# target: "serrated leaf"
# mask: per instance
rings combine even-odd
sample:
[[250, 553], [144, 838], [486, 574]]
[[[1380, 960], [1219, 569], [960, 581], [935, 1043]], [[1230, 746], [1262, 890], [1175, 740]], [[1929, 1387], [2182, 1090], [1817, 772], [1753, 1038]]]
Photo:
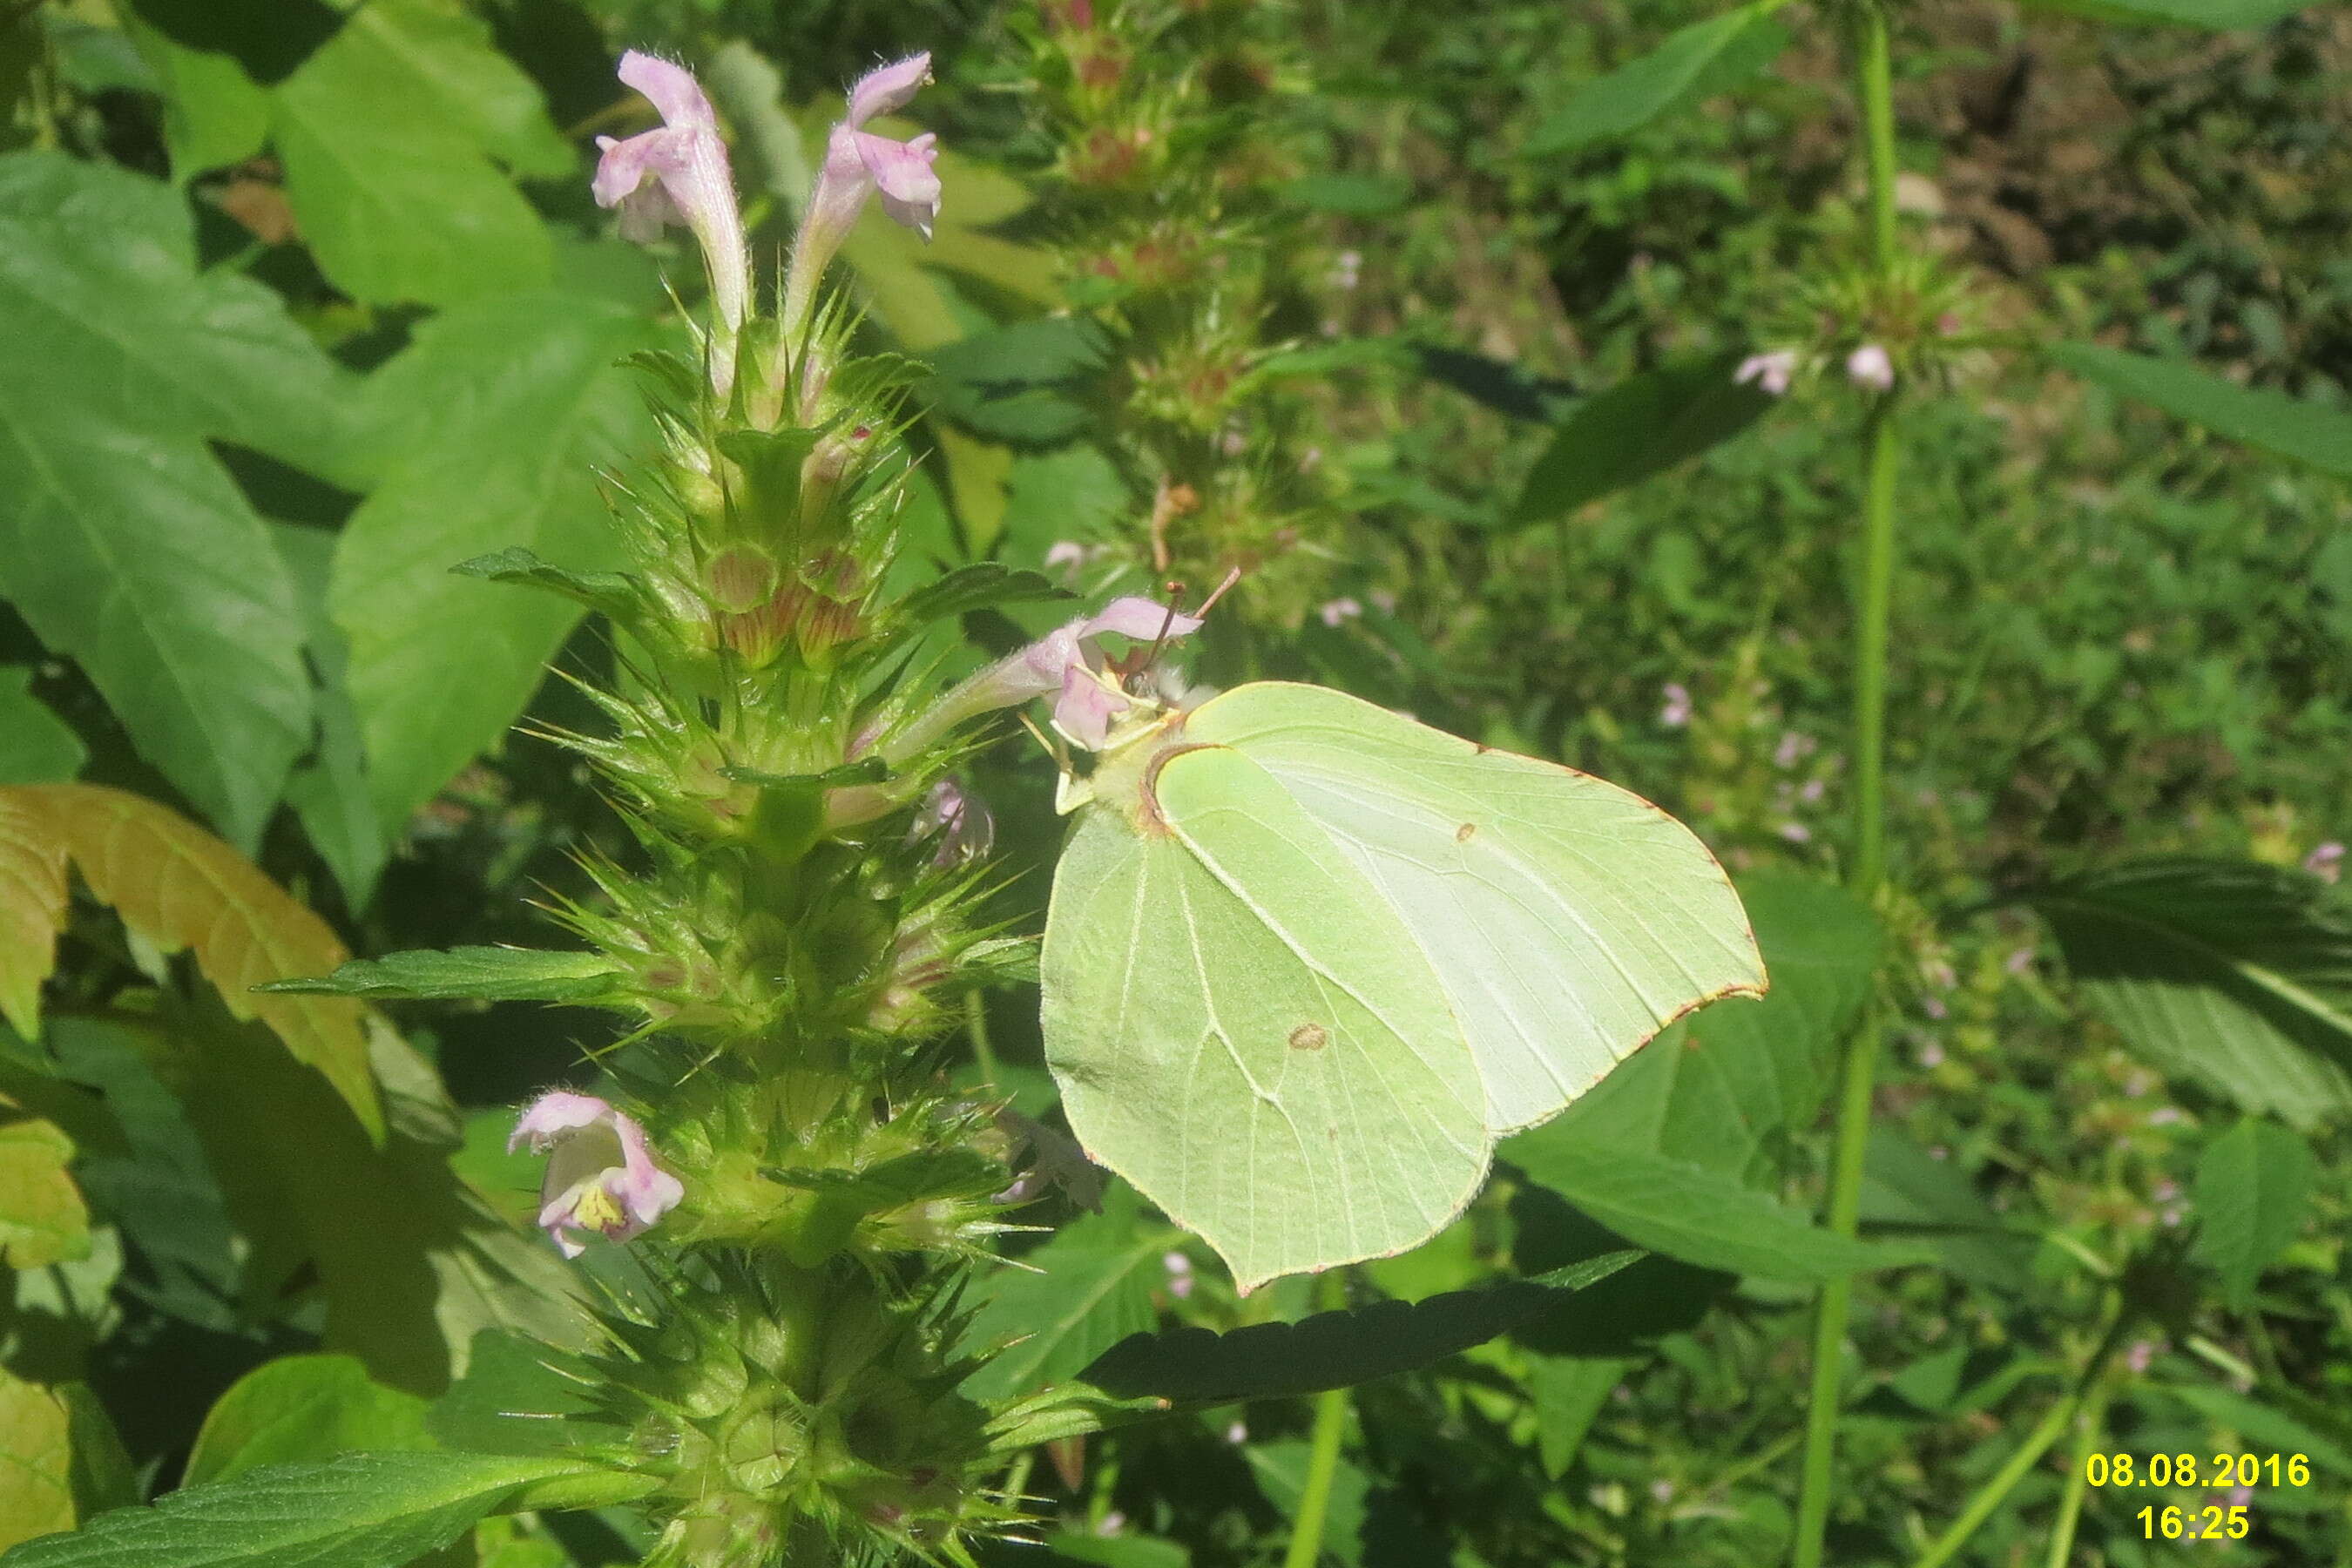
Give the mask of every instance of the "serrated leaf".
[[427, 1403], [415, 1395], [373, 1383], [357, 1358], [331, 1354], [299, 1354], [272, 1359], [237, 1381], [211, 1406], [187, 1458], [181, 1485], [186, 1487], [226, 1479], [265, 1466], [325, 1460], [347, 1452], [408, 1450], [430, 1447], [425, 1426]]
[[982, 562], [958, 567], [908, 595], [895, 607], [894, 615], [904, 624], [911, 626], [963, 615], [969, 611], [1004, 604], [1070, 599], [1073, 595], [1039, 573], [1024, 569], [1014, 569], [996, 562]]
[[608, 994], [618, 973], [604, 956], [591, 952], [564, 952], [485, 946], [468, 946], [446, 951], [423, 950], [346, 962], [329, 974], [279, 981], [259, 988], [270, 994], [352, 996], [373, 999], [443, 999], [572, 1001]]
[[1157, 1396], [1181, 1406], [1206, 1406], [1244, 1399], [1297, 1396], [1360, 1384], [1430, 1365], [1563, 1306], [1573, 1293], [1612, 1275], [1643, 1255], [1621, 1249], [1535, 1277], [1433, 1296], [1415, 1303], [1390, 1300], [1341, 1311], [1317, 1313], [1293, 1324], [1262, 1323], [1222, 1333], [1191, 1328], [1127, 1338], [1085, 1368], [1080, 1376], [1089, 1385], [1122, 1398]]
[[19, 1546], [0, 1560], [8, 1568], [399, 1568], [453, 1540], [473, 1523], [535, 1484], [580, 1472], [582, 1468], [553, 1459], [436, 1452], [352, 1454], [325, 1464], [271, 1466], [227, 1481], [173, 1492], [155, 1505], [102, 1514], [71, 1534], [53, 1535]]
[[290, 579], [262, 523], [205, 441], [227, 438], [330, 476], [341, 471], [343, 375], [289, 319], [275, 295], [233, 272], [196, 273], [187, 213], [169, 187], [108, 166], [41, 153], [0, 158], [0, 587], [47, 646], [80, 662], [145, 755], [236, 843], [255, 841], [295, 757], [310, 744], [310, 684], [301, 658], [302, 626]]
[[1572, 406], [1546, 451], [1538, 458], [1511, 515], [1511, 522], [1522, 524], [1560, 516], [1617, 489], [1638, 483], [1740, 433], [1775, 401], [1768, 393], [1733, 381], [1735, 360], [1725, 356], [1677, 363], [1637, 374]]
[[1073, 1375], [1123, 1338], [1150, 1327], [1156, 1319], [1151, 1289], [1164, 1278], [1163, 1255], [1181, 1237], [1159, 1221], [1145, 1221], [1132, 1189], [1115, 1184], [1106, 1194], [1104, 1211], [1063, 1226], [1048, 1243], [989, 1279], [985, 1300], [966, 1334], [971, 1347], [1017, 1340], [987, 1362], [963, 1386], [968, 1396], [985, 1401], [1001, 1401]]
[[73, 1142], [54, 1122], [32, 1115], [6, 1094], [0, 1094], [0, 1264], [17, 1269], [39, 1268], [66, 1259], [87, 1256], [89, 1248], [89, 1215], [81, 1194], [66, 1169], [74, 1153]]
[[631, 449], [646, 423], [640, 401], [614, 362], [647, 331], [641, 319], [624, 307], [579, 296], [550, 293], [511, 297], [450, 309], [418, 329], [408, 349], [370, 380], [361, 415], [382, 481], [350, 520], [338, 543], [329, 605], [350, 647], [349, 689], [362, 725], [380, 821], [394, 826], [509, 728], [543, 678], [547, 661], [579, 616], [578, 607], [452, 574], [451, 566], [515, 544], [593, 567], [613, 554], [608, 516], [593, 469]]
[[158, 803], [103, 785], [62, 784], [13, 786], [0, 795], [60, 843], [96, 899], [116, 910], [126, 925], [168, 952], [188, 948], [234, 1016], [265, 1022], [294, 1058], [322, 1074], [373, 1138], [382, 1139], [384, 1123], [355, 1003], [341, 999], [255, 995], [251, 989], [270, 980], [327, 972], [341, 963], [346, 952], [329, 927], [231, 847]]
[[1506, 1140], [1496, 1155], [1615, 1233], [1643, 1247], [1702, 1267], [1778, 1279], [1820, 1281], [1855, 1272], [1922, 1261], [1922, 1249], [1856, 1240], [1825, 1229], [1731, 1175], [1643, 1150], [1593, 1142], [1562, 1131], [1564, 1120]]
[[2317, 1164], [2309, 1144], [2288, 1127], [2250, 1117], [2209, 1143], [2200, 1158], [2192, 1189], [2199, 1228], [2191, 1257], [2215, 1270], [2221, 1280], [2224, 1300], [2240, 1310], [2249, 1305], [2263, 1268], [2293, 1241], [2304, 1220]]
[[634, 621], [646, 609], [646, 593], [636, 578], [616, 572], [573, 573], [540, 559], [533, 552], [518, 546], [453, 564], [452, 573], [493, 582], [535, 586], [598, 612], [625, 626]]
[[548, 230], [492, 157], [546, 174], [569, 167], [569, 153], [548, 123], [530, 79], [489, 46], [488, 26], [445, 0], [370, 0], [272, 94], [273, 139], [285, 168], [289, 200], [320, 268], [342, 290], [366, 302], [450, 303], [542, 286], [551, 277], [553, 251]]
[[1653, 50], [1582, 86], [1568, 104], [1547, 119], [1530, 136], [1525, 151], [1538, 155], [1556, 153], [1629, 132], [1682, 103], [1729, 87], [1761, 72], [1788, 43], [1788, 31], [1769, 19], [1780, 0], [1760, 0], [1676, 30]]
[[0, 789], [0, 1015], [19, 1036], [37, 1040], [40, 1031], [40, 988], [55, 964], [57, 933], [64, 924], [68, 900], [66, 847], [49, 829], [38, 809]]
[[2120, 863], [2028, 894], [2026, 900], [2048, 920], [2086, 1001], [2137, 1050], [2167, 1072], [2196, 1079], [2250, 1111], [2274, 1113], [2299, 1126], [2352, 1112], [2352, 919], [2332, 905], [2317, 879], [2258, 864], [2185, 857], [2166, 857]]
[[[2352, 477], [2352, 412], [2273, 390], [2242, 387], [2189, 363], [2085, 344], [2059, 344], [2047, 351], [2055, 363], [2119, 395], [2142, 401], [2223, 437], [2339, 477]], [[2218, 10], [2234, 8], [2218, 4], [2204, 8]], [[2184, 8], [2191, 8], [2194, 0], [2181, 0]]]
[[358, 720], [346, 686], [348, 655], [344, 638], [327, 614], [326, 595], [337, 539], [323, 530], [278, 523], [273, 532], [296, 582], [303, 611], [310, 658], [318, 678], [319, 739], [313, 757], [298, 765], [288, 780], [286, 795], [309, 837], [333, 874], [351, 910], [364, 910], [392, 849], [389, 837], [375, 816]]

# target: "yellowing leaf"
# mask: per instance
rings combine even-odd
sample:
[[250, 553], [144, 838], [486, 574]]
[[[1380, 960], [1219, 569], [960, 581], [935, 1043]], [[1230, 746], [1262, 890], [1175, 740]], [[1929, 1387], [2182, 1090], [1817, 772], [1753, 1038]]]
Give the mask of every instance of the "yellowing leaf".
[[42, 828], [37, 814], [0, 791], [0, 1015], [17, 1033], [29, 1038], [38, 1036], [39, 988], [55, 964], [55, 936], [63, 922], [68, 896], [64, 846]]
[[70, 1415], [63, 1402], [45, 1387], [16, 1380], [0, 1369], [0, 1551], [37, 1536], [71, 1530], [77, 1520], [70, 1483]]
[[[335, 997], [255, 994], [253, 987], [272, 981], [330, 973], [349, 955], [331, 928], [233, 848], [161, 804], [108, 786], [58, 783], [0, 789], [0, 806], [36, 825], [29, 831], [72, 861], [97, 899], [117, 910], [127, 926], [167, 952], [189, 949], [236, 1018], [266, 1023], [296, 1058], [322, 1073], [379, 1143], [383, 1136], [383, 1117], [355, 1000]], [[14, 976], [0, 969], [0, 994], [15, 999]], [[0, 936], [15, 900], [0, 891]], [[0, 869], [8, 866], [6, 828], [0, 826]]]
[[69, 1138], [51, 1121], [31, 1115], [8, 1096], [0, 1093], [0, 1261], [14, 1268], [37, 1268], [89, 1254], [88, 1210], [66, 1167], [75, 1150]]

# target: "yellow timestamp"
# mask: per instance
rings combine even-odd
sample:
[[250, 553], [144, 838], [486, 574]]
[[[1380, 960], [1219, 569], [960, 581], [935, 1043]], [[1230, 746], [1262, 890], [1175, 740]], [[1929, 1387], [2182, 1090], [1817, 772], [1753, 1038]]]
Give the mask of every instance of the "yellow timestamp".
[[2144, 1538], [2190, 1542], [2243, 1538], [2252, 1531], [2246, 1504], [2208, 1505], [2201, 1509], [2142, 1507], [2135, 1516], [2142, 1525]]
[[2197, 1453], [2159, 1454], [2139, 1458], [2128, 1454], [2090, 1454], [2084, 1460], [2084, 1481], [2091, 1487], [2205, 1488], [2220, 1489], [2263, 1486], [2307, 1487], [2311, 1481], [2310, 1463], [2306, 1455], [2220, 1453], [2204, 1461]]

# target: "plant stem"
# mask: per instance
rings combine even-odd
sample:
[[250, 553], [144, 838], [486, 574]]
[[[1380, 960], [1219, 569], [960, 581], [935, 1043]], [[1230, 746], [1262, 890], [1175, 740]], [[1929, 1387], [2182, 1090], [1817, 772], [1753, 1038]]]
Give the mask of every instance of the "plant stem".
[[1951, 1526], [1914, 1563], [1912, 1568], [1939, 1568], [1960, 1550], [1973, 1533], [2075, 1420], [2104, 1384], [2107, 1363], [2129, 1319], [2120, 1310], [2113, 1310], [2097, 1345], [2070, 1393], [2047, 1414], [1998, 1472], [1979, 1490]]
[[[1887, 661], [1895, 550], [1895, 500], [1899, 452], [1891, 396], [1874, 399], [1864, 426], [1864, 558], [1855, 647], [1855, 784], [1852, 889], [1866, 902], [1874, 902], [1885, 878], [1884, 776]], [[1793, 1562], [1797, 1568], [1820, 1568], [1831, 1501], [1844, 1340], [1852, 1304], [1853, 1280], [1844, 1276], [1823, 1286], [1818, 1307]], [[1855, 82], [1862, 115], [1870, 193], [1871, 269], [1883, 279], [1895, 259], [1895, 153], [1887, 15], [1874, 3], [1859, 8], [1853, 40]], [[1848, 1045], [1841, 1078], [1827, 1215], [1829, 1227], [1841, 1235], [1854, 1235], [1882, 1026], [1874, 1013], [1867, 1011]]]
[[[1349, 1409], [1349, 1390], [1339, 1387], [1316, 1396], [1307, 1471], [1284, 1561], [1284, 1568], [1315, 1568], [1323, 1548], [1331, 1489], [1335, 1479]], [[1334, 1269], [1320, 1279], [1318, 1306], [1325, 1310], [1341, 1310], [1346, 1304], [1343, 1274]]]
[[2064, 1568], [2069, 1558], [2087, 1489], [2087, 1459], [2102, 1441], [2110, 1388], [2103, 1379], [2095, 1396], [2079, 1419], [2068, 1474], [2058, 1516], [2053, 1530], [2046, 1568]]

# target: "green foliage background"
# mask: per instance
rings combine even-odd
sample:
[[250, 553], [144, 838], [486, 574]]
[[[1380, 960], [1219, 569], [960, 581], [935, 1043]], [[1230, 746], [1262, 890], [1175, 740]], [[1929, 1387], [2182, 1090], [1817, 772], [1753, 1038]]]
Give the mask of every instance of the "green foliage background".
[[[1637, 441], [1753, 348], [1806, 336], [1860, 226], [1849, 105], [1830, 6], [1793, 6], [1686, 41], [1709, 12], [1675, 2], [1180, 7], [1154, 68], [1182, 83], [1225, 247], [1252, 251], [1267, 493], [1289, 510], [1204, 656], [1208, 677], [1304, 676], [1625, 783], [1689, 821], [1740, 879], [1777, 982], [1770, 1004], [1678, 1027], [1557, 1122], [1506, 1144], [1507, 1172], [1453, 1231], [1347, 1281], [1360, 1305], [1538, 1273], [1633, 1243], [1656, 1254], [1506, 1336], [1355, 1394], [1320, 1551], [1341, 1563], [1754, 1563], [1786, 1549], [1811, 1280], [1865, 1266], [1832, 1559], [1913, 1562], [2047, 1411], [2127, 1305], [2104, 1428], [2114, 1453], [2305, 1453], [2313, 1484], [2257, 1489], [2249, 1540], [2194, 1548], [2220, 1563], [2343, 1562], [2352, 1550], [2352, 1315], [2342, 1016], [2352, 938], [2324, 846], [2352, 837], [2352, 23], [2342, 9], [2157, 0], [2033, 12], [1979, 0], [1903, 12], [1898, 88], [1906, 236], [1969, 285], [1937, 395], [1908, 402], [1890, 766], [1895, 897], [1874, 920], [1843, 895], [1858, 401], [1835, 375], [1707, 409], [1684, 446]], [[16, 0], [0, 49], [0, 784], [107, 784], [175, 806], [253, 858], [362, 954], [532, 939], [531, 899], [582, 890], [573, 855], [628, 847], [570, 762], [529, 728], [590, 722], [557, 669], [608, 675], [610, 644], [565, 606], [447, 569], [512, 545], [586, 570], [612, 552], [598, 477], [651, 437], [625, 357], [678, 341], [691, 258], [623, 245], [586, 193], [593, 137], [648, 123], [609, 72], [621, 47], [658, 47], [700, 65], [730, 124], [757, 251], [775, 254], [839, 88], [877, 58], [933, 49], [949, 205], [931, 249], [872, 219], [850, 247], [873, 341], [926, 359], [918, 438], [932, 455], [906, 571], [1107, 543], [1076, 586], [1144, 585], [1135, 322], [1107, 335], [1055, 323], [1084, 232], [1030, 100], [1032, 7], [690, 0]], [[419, 1416], [484, 1326], [564, 1333], [565, 1274], [517, 1228], [537, 1175], [499, 1152], [516, 1101], [577, 1069], [577, 1018], [525, 1003], [410, 1008], [368, 1036], [383, 1136], [194, 973], [82, 900], [36, 1038], [0, 968], [0, 1418], [26, 1481], [0, 1484], [0, 1513], [49, 1527], [268, 1461], [432, 1445]], [[1203, 1409], [1024, 1463], [1056, 1559], [1133, 1568], [1276, 1562], [1307, 1483], [1307, 1403], [1273, 1397]], [[996, 1297], [990, 1324], [1038, 1334], [990, 1377], [1068, 1377], [1132, 1330], [1298, 1320], [1318, 1303], [1305, 1280], [1240, 1300], [1129, 1193], [1060, 1226]], [[1874, 993], [1893, 1018], [1858, 1244], [1815, 1228], [1834, 1046]], [[1003, 913], [1034, 931], [1054, 843], [1047, 769], [1015, 738], [974, 763], [1015, 866]], [[519, 1568], [635, 1560], [626, 1509], [497, 1519], [433, 1558]], [[383, 1530], [457, 1499], [449, 1528], [545, 1477], [390, 1454]], [[974, 998], [974, 1054], [1042, 1113], [1033, 992]], [[2054, 1460], [2018, 1483], [1964, 1560], [2039, 1562], [2068, 1482]], [[2075, 1561], [2167, 1562], [2133, 1516], [2158, 1492], [2098, 1489], [2084, 1499]], [[965, 616], [967, 660], [1051, 624]], [[1679, 36], [1691, 76], [1608, 77]], [[2281, 1023], [2275, 980], [2314, 1005]]]

